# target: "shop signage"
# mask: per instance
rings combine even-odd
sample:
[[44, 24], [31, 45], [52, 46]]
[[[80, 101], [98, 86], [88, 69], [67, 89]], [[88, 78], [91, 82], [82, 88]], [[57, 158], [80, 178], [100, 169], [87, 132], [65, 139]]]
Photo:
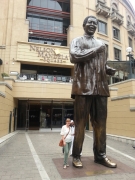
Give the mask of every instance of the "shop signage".
[[30, 45], [30, 51], [34, 51], [37, 52], [38, 57], [41, 57], [41, 61], [42, 60], [45, 62], [52, 63], [50, 62], [61, 63], [65, 63], [68, 59], [69, 61], [69, 56], [61, 54], [59, 49], [52, 48], [48, 47], [41, 47], [33, 45]]

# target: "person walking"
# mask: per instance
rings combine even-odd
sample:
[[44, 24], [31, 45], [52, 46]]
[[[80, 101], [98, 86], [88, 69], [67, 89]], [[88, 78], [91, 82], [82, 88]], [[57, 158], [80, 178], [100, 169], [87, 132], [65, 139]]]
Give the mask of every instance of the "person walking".
[[60, 136], [61, 134], [64, 144], [64, 163], [63, 168], [65, 169], [70, 166], [68, 164], [67, 162], [69, 153], [71, 147], [72, 139], [72, 134], [70, 125], [71, 121], [68, 117], [66, 120], [66, 125], [63, 125], [61, 131]]

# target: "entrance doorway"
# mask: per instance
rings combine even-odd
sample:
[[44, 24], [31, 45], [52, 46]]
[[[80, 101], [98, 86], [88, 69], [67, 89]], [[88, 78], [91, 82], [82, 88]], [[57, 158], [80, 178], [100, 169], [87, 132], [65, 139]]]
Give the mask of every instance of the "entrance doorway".
[[38, 105], [30, 105], [29, 116], [29, 130], [39, 130], [40, 126], [40, 106]]
[[47, 101], [27, 101], [19, 100], [17, 125], [17, 129], [35, 130], [44, 129], [61, 128], [65, 123], [66, 118], [74, 119], [73, 118], [74, 110], [73, 106], [73, 102], [69, 102], [51, 101], [53, 100]]
[[53, 113], [52, 117], [53, 115], [52, 120], [52, 128], [60, 128], [61, 127], [63, 123], [62, 112], [62, 108], [53, 108], [53, 109], [52, 113], [53, 111], [52, 115]]

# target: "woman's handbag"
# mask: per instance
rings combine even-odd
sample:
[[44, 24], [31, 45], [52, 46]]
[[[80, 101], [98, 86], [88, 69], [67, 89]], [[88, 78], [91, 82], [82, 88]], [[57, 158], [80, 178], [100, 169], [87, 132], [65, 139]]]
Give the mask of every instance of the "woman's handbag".
[[59, 146], [62, 147], [64, 146], [64, 143], [62, 138], [59, 143]]
[[[64, 147], [64, 143], [62, 138], [59, 143], [60, 148], [61, 147]], [[70, 127], [68, 132], [64, 138], [65, 139], [69, 133], [70, 129]]]

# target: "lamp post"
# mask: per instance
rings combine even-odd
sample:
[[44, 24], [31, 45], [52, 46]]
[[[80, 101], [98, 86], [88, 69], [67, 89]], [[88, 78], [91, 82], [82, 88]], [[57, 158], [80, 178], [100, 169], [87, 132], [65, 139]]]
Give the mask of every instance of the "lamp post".
[[129, 74], [129, 78], [132, 79], [132, 60], [133, 58], [132, 49], [133, 48], [129, 47], [126, 49], [127, 53], [130, 53], [126, 56], [129, 57], [129, 67], [130, 65]]

